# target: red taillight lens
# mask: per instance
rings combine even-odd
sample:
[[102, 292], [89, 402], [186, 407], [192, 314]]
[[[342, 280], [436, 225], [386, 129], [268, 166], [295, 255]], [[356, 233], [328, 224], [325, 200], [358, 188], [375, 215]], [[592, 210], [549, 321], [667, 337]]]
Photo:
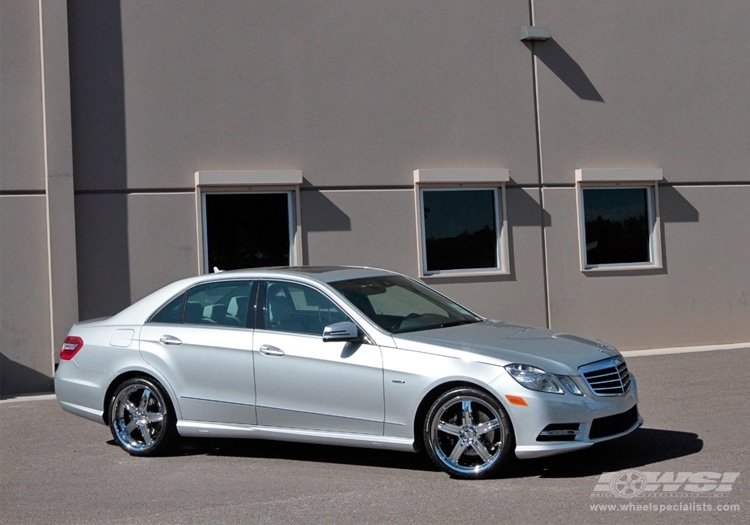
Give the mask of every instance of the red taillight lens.
[[62, 345], [60, 353], [60, 360], [69, 360], [73, 358], [76, 354], [79, 351], [83, 348], [84, 342], [80, 337], [76, 336], [67, 336]]

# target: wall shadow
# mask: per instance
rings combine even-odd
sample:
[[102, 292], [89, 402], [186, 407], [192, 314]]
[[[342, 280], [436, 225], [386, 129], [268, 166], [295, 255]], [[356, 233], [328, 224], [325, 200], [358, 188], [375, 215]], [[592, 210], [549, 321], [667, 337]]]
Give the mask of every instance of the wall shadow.
[[524, 42], [531, 52], [577, 96], [583, 100], [604, 103], [604, 99], [598, 91], [582, 68], [552, 37], [551, 39], [545, 41], [532, 43]]
[[0, 396], [15, 394], [26, 394], [48, 392], [54, 391], [53, 379], [31, 368], [10, 359], [0, 352]]
[[550, 213], [542, 208], [540, 202], [532, 197], [528, 192], [534, 192], [539, 199], [541, 199], [539, 187], [530, 187], [526, 189], [520, 186], [508, 185], [506, 190], [507, 194], [507, 215], [509, 224], [513, 226], [521, 226], [550, 227], [552, 222]]
[[[120, 0], [74, 1], [67, 2], [71, 103], [72, 146], [76, 208], [76, 228], [79, 293], [79, 312], [82, 319], [111, 314], [131, 303], [128, 237], [127, 186], [127, 150], [121, 9]], [[86, 196], [86, 205], [82, 205], [81, 197]]]
[[660, 216], [662, 223], [674, 223], [699, 222], [700, 215], [697, 209], [672, 185], [664, 185], [660, 184], [658, 189], [659, 199]]
[[309, 264], [309, 232], [324, 232], [351, 231], [351, 218], [346, 214], [327, 197], [321, 191], [302, 188], [300, 192], [300, 206], [301, 214], [304, 219], [302, 223], [303, 264]]

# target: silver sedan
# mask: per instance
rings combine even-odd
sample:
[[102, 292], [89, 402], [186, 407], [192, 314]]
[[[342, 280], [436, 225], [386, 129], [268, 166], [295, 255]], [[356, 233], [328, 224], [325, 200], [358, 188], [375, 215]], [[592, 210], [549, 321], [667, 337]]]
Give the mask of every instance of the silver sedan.
[[62, 345], [54, 386], [62, 409], [109, 426], [116, 441], [128, 454], [143, 456], [167, 452], [178, 436], [268, 439], [407, 451], [425, 451], [438, 467], [457, 478], [477, 479], [498, 474], [510, 457], [533, 458], [586, 448], [597, 442], [629, 434], [643, 423], [638, 413], [636, 382], [619, 352], [611, 346], [567, 334], [485, 319], [412, 278], [385, 270], [345, 267], [296, 267], [223, 272], [186, 279], [167, 285], [112, 317], [74, 324]]

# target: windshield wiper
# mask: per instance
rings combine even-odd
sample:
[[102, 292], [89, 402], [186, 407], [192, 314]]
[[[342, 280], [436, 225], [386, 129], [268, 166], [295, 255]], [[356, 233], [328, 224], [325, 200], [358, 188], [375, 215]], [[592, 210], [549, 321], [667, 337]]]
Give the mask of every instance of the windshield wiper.
[[442, 324], [438, 327], [443, 328], [476, 323], [481, 321], [478, 320], [460, 320], [456, 321], [453, 321]]

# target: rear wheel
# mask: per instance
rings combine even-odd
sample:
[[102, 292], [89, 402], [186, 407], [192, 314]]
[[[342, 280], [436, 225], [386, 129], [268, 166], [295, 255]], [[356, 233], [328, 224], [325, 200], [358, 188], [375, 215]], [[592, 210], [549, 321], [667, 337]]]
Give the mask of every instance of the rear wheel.
[[120, 384], [115, 390], [109, 406], [109, 426], [116, 443], [131, 455], [142, 456], [154, 455], [165, 452], [172, 443], [176, 435], [174, 412], [168, 398], [158, 383], [145, 378], [131, 378]]
[[424, 430], [424, 440], [428, 455], [437, 466], [454, 477], [468, 479], [476, 479], [488, 477], [497, 473], [512, 455], [512, 433], [510, 421], [505, 410], [498, 401], [483, 391], [472, 387], [461, 387], [450, 390], [438, 397], [429, 410], [425, 419]]

